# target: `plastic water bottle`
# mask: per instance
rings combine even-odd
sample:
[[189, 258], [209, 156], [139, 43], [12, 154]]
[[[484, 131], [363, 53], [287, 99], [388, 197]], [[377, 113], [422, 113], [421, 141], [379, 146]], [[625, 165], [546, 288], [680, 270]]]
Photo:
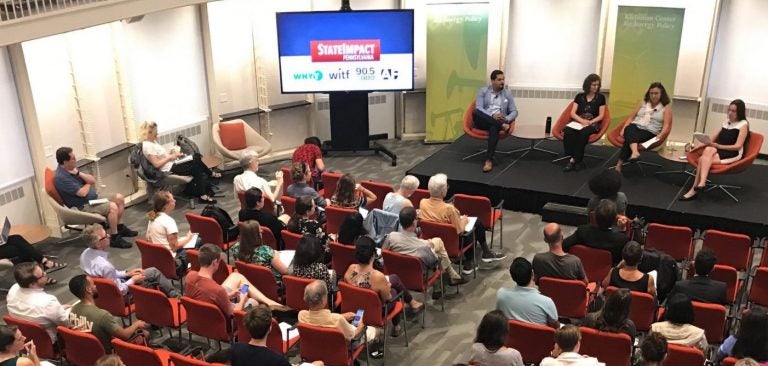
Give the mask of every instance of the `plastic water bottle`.
[[551, 133], [552, 121], [551, 115], [546, 118], [545, 130], [545, 134], [548, 135]]
[[189, 206], [191, 209], [195, 209], [195, 198], [190, 198], [189, 201]]

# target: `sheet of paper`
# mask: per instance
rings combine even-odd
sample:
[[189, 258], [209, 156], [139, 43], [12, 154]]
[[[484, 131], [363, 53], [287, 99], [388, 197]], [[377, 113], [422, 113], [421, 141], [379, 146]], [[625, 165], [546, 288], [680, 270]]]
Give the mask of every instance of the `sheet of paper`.
[[282, 335], [283, 340], [289, 339], [293, 339], [299, 335], [298, 330], [299, 329], [295, 329], [289, 330], [292, 326], [289, 324], [285, 322], [280, 322], [279, 325]]
[[477, 217], [468, 217], [468, 221], [466, 226], [465, 227], [465, 232], [470, 232], [474, 230], [474, 227], [477, 220]]
[[584, 126], [580, 123], [575, 121], [573, 121], [569, 123], [565, 126], [576, 130], [581, 130], [583, 127]]
[[658, 275], [656, 270], [655, 270], [648, 272], [648, 274], [653, 277], [654, 285], [655, 288], [656, 286]]
[[365, 218], [366, 218], [368, 214], [369, 211], [366, 209], [362, 207], [359, 207], [358, 210], [364, 219]]
[[645, 142], [642, 143], [641, 145], [642, 145], [644, 149], [648, 149], [650, 146], [659, 141], [659, 139], [655, 136]]
[[712, 143], [710, 136], [706, 134], [702, 133], [694, 133], [693, 137], [697, 140], [703, 144], [708, 145]]
[[197, 242], [197, 237], [198, 239], [199, 234], [195, 233], [192, 237], [183, 247], [183, 248], [188, 249], [194, 249]]
[[279, 251], [279, 257], [281, 262], [287, 267], [289, 267], [292, 261], [295, 254], [295, 250], [281, 250], [283, 251]]
[[110, 202], [105, 198], [100, 198], [102, 199], [97, 199], [89, 200], [89, 205], [93, 206], [94, 205], [102, 204]]
[[186, 155], [174, 161], [174, 164], [181, 164], [192, 160], [194, 156], [190, 155]]

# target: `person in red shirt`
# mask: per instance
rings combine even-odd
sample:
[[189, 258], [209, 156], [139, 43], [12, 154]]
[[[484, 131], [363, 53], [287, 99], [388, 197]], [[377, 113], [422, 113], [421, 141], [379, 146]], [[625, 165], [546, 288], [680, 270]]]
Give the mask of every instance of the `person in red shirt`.
[[320, 148], [321, 142], [318, 137], [313, 136], [305, 139], [303, 144], [294, 151], [292, 158], [292, 163], [300, 163], [302, 162], [308, 165], [312, 173], [313, 180], [316, 184], [320, 182], [320, 177], [325, 168], [322, 156], [322, 152]]

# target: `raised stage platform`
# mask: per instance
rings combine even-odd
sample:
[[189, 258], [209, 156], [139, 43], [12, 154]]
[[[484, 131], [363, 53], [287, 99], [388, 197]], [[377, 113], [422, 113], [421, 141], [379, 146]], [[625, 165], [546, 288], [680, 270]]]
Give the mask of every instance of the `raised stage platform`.
[[[430, 176], [437, 173], [446, 173], [449, 179], [449, 195], [458, 192], [487, 196], [495, 204], [502, 198], [506, 209], [539, 214], [544, 205], [549, 202], [585, 206], [591, 194], [587, 185], [589, 178], [598, 171], [615, 165], [619, 150], [611, 146], [588, 146], [586, 153], [602, 157], [602, 159], [586, 157], [587, 169], [566, 173], [561, 171], [566, 162], [552, 163], [553, 155], [535, 150], [507, 155], [497, 154], [494, 169], [488, 173], [481, 172], [484, 157], [480, 155], [466, 160], [461, 159], [485, 147], [485, 142], [464, 135], [409, 170], [408, 173], [418, 177], [424, 189]], [[731, 192], [741, 201], [736, 202], [719, 190], [699, 194], [699, 200], [682, 202], [677, 199], [692, 184], [693, 178], [684, 174], [653, 174], [660, 170], [679, 170], [684, 165], [664, 159], [652, 151], [642, 154], [642, 160], [662, 165], [662, 169], [645, 166], [642, 171], [636, 166], [628, 166], [623, 169], [624, 180], [622, 188], [629, 200], [628, 217], [642, 216], [649, 222], [688, 226], [697, 229], [715, 229], [744, 233], [753, 237], [764, 237], [768, 235], [768, 165], [754, 165], [744, 172], [731, 175], [713, 175], [709, 178], [715, 182], [744, 187]], [[500, 141], [497, 150], [513, 150], [529, 146], [529, 141], [510, 137]], [[544, 140], [537, 146], [562, 154], [562, 142], [555, 140]]]

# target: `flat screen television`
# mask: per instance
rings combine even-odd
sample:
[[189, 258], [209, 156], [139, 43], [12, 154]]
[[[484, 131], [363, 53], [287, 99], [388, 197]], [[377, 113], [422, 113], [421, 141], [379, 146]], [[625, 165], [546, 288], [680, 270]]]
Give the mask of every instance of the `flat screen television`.
[[281, 87], [282, 93], [321, 93], [351, 91], [393, 91], [412, 90], [414, 85], [413, 74], [414, 57], [413, 34], [413, 10], [362, 10], [358, 11], [289, 12], [278, 13], [276, 17]]

